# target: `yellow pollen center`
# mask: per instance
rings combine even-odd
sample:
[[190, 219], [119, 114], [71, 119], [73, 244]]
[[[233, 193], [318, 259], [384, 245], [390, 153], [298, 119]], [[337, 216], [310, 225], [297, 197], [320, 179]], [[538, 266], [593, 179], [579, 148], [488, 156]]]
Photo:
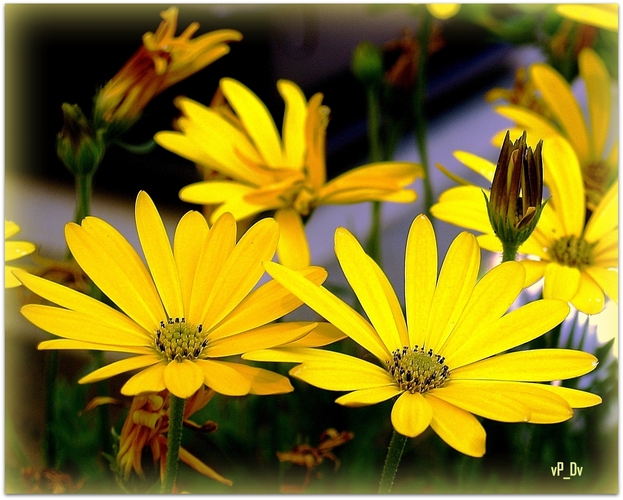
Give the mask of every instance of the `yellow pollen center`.
[[417, 345], [413, 348], [405, 347], [393, 351], [391, 360], [386, 361], [387, 368], [389, 372], [394, 378], [401, 389], [413, 393], [424, 393], [430, 390], [443, 386], [450, 374], [448, 366], [445, 363], [445, 358], [436, 354], [430, 348], [427, 352], [423, 345], [419, 350]]
[[165, 357], [169, 363], [174, 360], [180, 362], [184, 359], [192, 360], [198, 358], [201, 354], [204, 348], [208, 345], [208, 341], [202, 331], [202, 325], [195, 325], [185, 322], [185, 318], [168, 318], [167, 322], [160, 322], [160, 328], [156, 329], [155, 344], [157, 351]]
[[593, 264], [593, 257], [592, 253], [596, 243], [587, 243], [584, 239], [573, 236], [566, 236], [555, 241], [550, 250], [550, 254], [554, 260], [563, 265], [577, 268], [581, 270], [585, 267]]

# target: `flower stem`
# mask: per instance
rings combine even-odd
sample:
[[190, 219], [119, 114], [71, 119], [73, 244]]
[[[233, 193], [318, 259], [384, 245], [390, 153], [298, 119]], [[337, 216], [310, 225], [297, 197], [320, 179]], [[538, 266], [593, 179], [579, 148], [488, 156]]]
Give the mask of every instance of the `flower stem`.
[[503, 251], [502, 258], [502, 262], [512, 261], [516, 260], [516, 257], [518, 250], [519, 245], [514, 244], [510, 244], [506, 242], [502, 241]]
[[[376, 85], [371, 85], [367, 87], [367, 115], [369, 150], [369, 162], [376, 162], [382, 161], [383, 157], [380, 136], [380, 116], [381, 114], [378, 93], [379, 87]], [[377, 264], [381, 265], [381, 201], [373, 201], [371, 205], [372, 212], [371, 217], [371, 227], [366, 246], [366, 250], [368, 254]]]
[[397, 470], [403, 453], [407, 438], [407, 437], [394, 431], [390, 442], [382, 474], [378, 494], [389, 494], [392, 488]]
[[427, 76], [426, 76], [428, 52], [428, 45], [431, 27], [431, 16], [424, 10], [421, 19], [421, 23], [419, 32], [420, 50], [418, 57], [418, 61], [417, 82], [415, 92], [414, 106], [416, 142], [420, 157], [420, 162], [424, 171], [423, 185], [424, 189], [424, 214], [432, 221], [430, 211], [433, 201], [433, 192], [429, 172], [429, 166], [427, 148], [426, 125], [426, 119], [424, 111], [424, 106]]
[[179, 451], [181, 443], [183, 424], [184, 409], [186, 400], [170, 394], [169, 415], [169, 423], [167, 441], [167, 453], [164, 477], [160, 492], [163, 493], [171, 493], [176, 481], [178, 467]]
[[74, 222], [80, 224], [84, 218], [90, 214], [90, 204], [92, 192], [92, 180], [93, 176], [91, 172], [87, 174], [75, 174], [76, 198], [76, 204]]

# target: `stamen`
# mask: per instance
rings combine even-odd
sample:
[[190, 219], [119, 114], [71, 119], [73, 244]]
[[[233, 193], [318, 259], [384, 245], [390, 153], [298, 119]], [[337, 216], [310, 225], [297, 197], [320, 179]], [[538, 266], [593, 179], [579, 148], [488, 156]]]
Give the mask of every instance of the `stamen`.
[[208, 346], [208, 341], [202, 334], [203, 326], [199, 325], [196, 326], [185, 322], [185, 318], [167, 318], [167, 324], [160, 322], [160, 328], [156, 330], [155, 341], [155, 346], [158, 352], [164, 356], [168, 362], [175, 360], [180, 362], [184, 359], [192, 360], [201, 356], [203, 349]]
[[424, 346], [415, 345], [413, 349], [406, 346], [401, 349], [397, 349], [393, 351], [391, 360], [386, 361], [387, 368], [389, 372], [394, 378], [401, 389], [413, 393], [424, 393], [430, 390], [443, 386], [450, 374], [448, 366], [445, 363], [445, 358], [434, 353], [432, 349], [425, 350]]
[[593, 264], [593, 257], [592, 253], [596, 243], [587, 243], [584, 239], [573, 236], [566, 236], [555, 241], [550, 250], [550, 254], [554, 260], [563, 265], [570, 267], [575, 267], [581, 270], [584, 268]]

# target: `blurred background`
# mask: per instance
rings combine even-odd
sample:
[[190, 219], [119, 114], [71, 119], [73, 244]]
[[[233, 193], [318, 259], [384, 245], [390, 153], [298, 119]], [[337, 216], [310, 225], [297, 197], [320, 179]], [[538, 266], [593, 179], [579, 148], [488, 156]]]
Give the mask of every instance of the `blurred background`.
[[[62, 227], [74, 217], [73, 177], [56, 156], [56, 136], [63, 124], [62, 102], [77, 103], [88, 113], [96, 90], [111, 78], [138, 48], [143, 33], [155, 30], [167, 5], [5, 4], [5, 218], [21, 225], [20, 239], [36, 242], [43, 257], [62, 258], [66, 252]], [[208, 105], [222, 76], [233, 77], [248, 86], [265, 102], [279, 127], [284, 107], [275, 85], [282, 78], [294, 80], [308, 97], [319, 91], [332, 112], [327, 134], [328, 178], [367, 162], [366, 105], [365, 91], [350, 69], [351, 53], [363, 39], [381, 46], [417, 34], [418, 20], [408, 5], [306, 4], [179, 5], [178, 34], [195, 20], [201, 24], [198, 34], [222, 28], [238, 29], [244, 40], [231, 44], [231, 53], [161, 94], [148, 105], [140, 121], [123, 137], [127, 143], [145, 143], [159, 130], [169, 130], [178, 112], [171, 101], [181, 94]], [[329, 427], [354, 432], [355, 438], [334, 451], [342, 463], [337, 473], [329, 460], [307, 490], [311, 493], [364, 493], [375, 490], [391, 432], [388, 404], [350, 410], [331, 403], [336, 396], [295, 381], [294, 394], [267, 398], [215, 398], [199, 416], [218, 421], [219, 431], [193, 441], [188, 448], [205, 456], [206, 463], [236, 482], [233, 488], [222, 487], [182, 467], [181, 479], [201, 491], [244, 493], [274, 492], [300, 470], [277, 463], [275, 451], [286, 451], [299, 442], [317, 444], [321, 433]], [[542, 492], [546, 493], [613, 492], [616, 487], [618, 417], [615, 400], [602, 407], [578, 411], [584, 416], [556, 426], [505, 425], [486, 421], [488, 452], [482, 460], [456, 453], [429, 431], [407, 444], [394, 491], [400, 493]], [[492, 87], [511, 87], [516, 69], [547, 58], [545, 51], [530, 43], [502, 43], [487, 30], [457, 15], [441, 25], [442, 48], [430, 56], [426, 100], [429, 160], [479, 183], [451, 154], [462, 149], [495, 161], [500, 150], [489, 142], [494, 133], [508, 125], [483, 98]], [[171, 234], [179, 217], [194, 206], [179, 201], [178, 190], [200, 178], [194, 164], [161, 148], [140, 156], [118, 147], [110, 147], [95, 177], [92, 213], [117, 227], [137, 249], [133, 204], [139, 190], [146, 190], [156, 203]], [[27, 294], [22, 290], [7, 290], [5, 316], [6, 465], [18, 490], [20, 466], [39, 464], [43, 420], [44, 359], [35, 344], [47, 337], [16, 313]], [[318, 208], [307, 225], [313, 263], [327, 267], [333, 285], [345, 283], [333, 255], [333, 229], [340, 224], [364, 239], [370, 226], [370, 204]], [[383, 204], [383, 265], [399, 296], [402, 292], [404, 247], [409, 226], [422, 207], [420, 200], [411, 205]], [[88, 359], [85, 353], [61, 354], [61, 367], [70, 387]], [[567, 483], [552, 477], [549, 467], [574, 460], [585, 467], [585, 475]], [[396, 150], [395, 160], [419, 161], [412, 132], [408, 130]], [[442, 256], [459, 229], [439, 221], [435, 222]], [[453, 182], [432, 168], [434, 199]], [[72, 414], [74, 445], [90, 445], [79, 441], [89, 423]], [[91, 466], [67, 459], [66, 468], [87, 477]], [[513, 6], [493, 5], [501, 19], [513, 15]], [[112, 380], [110, 393], [115, 394], [124, 380]], [[485, 265], [498, 257], [483, 253]], [[285, 374], [288, 367], [274, 367]], [[421, 193], [420, 180], [414, 186]]]

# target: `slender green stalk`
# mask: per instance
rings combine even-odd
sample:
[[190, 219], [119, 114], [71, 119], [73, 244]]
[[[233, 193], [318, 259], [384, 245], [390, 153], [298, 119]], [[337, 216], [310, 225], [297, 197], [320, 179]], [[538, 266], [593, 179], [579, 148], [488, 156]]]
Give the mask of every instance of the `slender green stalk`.
[[[380, 119], [381, 113], [379, 99], [379, 89], [377, 85], [371, 85], [367, 87], [367, 116], [369, 147], [369, 162], [376, 162], [381, 161], [383, 157], [380, 135]], [[366, 246], [366, 250], [368, 254], [377, 264], [381, 265], [381, 202], [377, 201], [373, 201], [371, 206], [372, 210], [371, 219], [371, 227]]]
[[389, 494], [392, 488], [397, 470], [402, 456], [407, 439], [407, 437], [393, 430], [393, 433], [388, 450], [382, 474], [378, 494]]
[[55, 397], [57, 390], [56, 386], [59, 361], [59, 351], [50, 350], [46, 352], [45, 379], [46, 384], [45, 393], [46, 397], [45, 406], [45, 416], [46, 424], [44, 430], [43, 445], [45, 461], [46, 465], [53, 468], [57, 468], [57, 449], [54, 431], [54, 423], [56, 414], [55, 405]]
[[76, 198], [76, 205], [74, 221], [78, 224], [80, 224], [84, 218], [90, 214], [90, 204], [92, 192], [92, 182], [93, 176], [92, 172], [87, 174], [75, 174]]
[[420, 50], [418, 57], [418, 63], [417, 82], [414, 97], [415, 133], [417, 146], [420, 157], [420, 162], [424, 171], [423, 185], [424, 189], [423, 204], [424, 202], [424, 214], [433, 222], [430, 211], [433, 201], [433, 193], [431, 181], [427, 148], [426, 123], [426, 119], [424, 110], [427, 76], [428, 45], [431, 27], [431, 17], [427, 11], [423, 10], [419, 32]]
[[507, 243], [502, 240], [503, 249], [502, 258], [502, 262], [512, 261], [516, 260], [517, 253], [518, 251], [519, 245], [515, 245]]
[[169, 417], [169, 423], [167, 441], [167, 452], [164, 479], [160, 491], [162, 493], [171, 493], [176, 481], [178, 467], [179, 451], [181, 443], [183, 424], [184, 409], [186, 400], [170, 394]]

